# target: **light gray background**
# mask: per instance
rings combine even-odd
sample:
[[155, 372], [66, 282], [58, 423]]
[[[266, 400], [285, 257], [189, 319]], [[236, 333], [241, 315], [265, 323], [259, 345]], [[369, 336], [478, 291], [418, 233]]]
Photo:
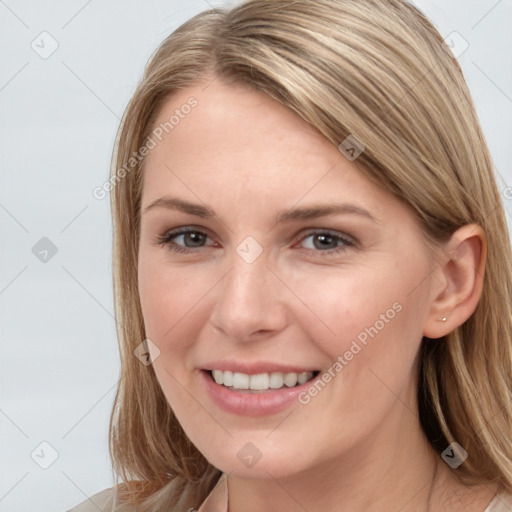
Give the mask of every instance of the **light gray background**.
[[[1, 328], [0, 387], [0, 511], [63, 511], [112, 484], [107, 448], [107, 427], [119, 371], [111, 285], [111, 232], [108, 199], [96, 200], [91, 192], [107, 180], [112, 146], [119, 120], [151, 53], [172, 30], [196, 13], [212, 6], [227, 5], [221, 0], [129, 0], [69, 0], [65, 2], [33, 0], [0, 0], [0, 222], [2, 235], [0, 269], [0, 324]], [[459, 57], [475, 100], [500, 178], [500, 189], [512, 184], [512, 30], [512, 0], [419, 0], [414, 2], [428, 14], [445, 37], [455, 31], [455, 52], [470, 46]], [[50, 239], [58, 251], [54, 254], [34, 251], [45, 251], [43, 237]], [[503, 196], [508, 211], [512, 201]], [[53, 55], [46, 55], [58, 43]]]

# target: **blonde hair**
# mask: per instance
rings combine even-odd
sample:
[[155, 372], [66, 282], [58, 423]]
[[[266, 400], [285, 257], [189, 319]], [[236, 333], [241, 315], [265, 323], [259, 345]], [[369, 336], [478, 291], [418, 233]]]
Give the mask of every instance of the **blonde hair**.
[[146, 143], [161, 105], [174, 92], [213, 78], [259, 90], [296, 112], [336, 146], [351, 134], [364, 143], [365, 149], [356, 162], [366, 176], [408, 204], [420, 220], [429, 246], [445, 241], [461, 226], [477, 222], [486, 232], [488, 247], [485, 278], [481, 298], [472, 316], [461, 326], [440, 340], [424, 339], [421, 346], [418, 391], [421, 424], [431, 444], [440, 452], [455, 440], [470, 454], [467, 460], [454, 472], [467, 483], [495, 482], [512, 492], [511, 445], [512, 316], [510, 303], [512, 278], [510, 241], [501, 199], [493, 172], [493, 165], [461, 69], [436, 29], [418, 10], [403, 0], [250, 0], [229, 10], [215, 9], [201, 13], [182, 25], [162, 43], [146, 67], [144, 76], [126, 110], [116, 144], [112, 172], [115, 183], [111, 195], [114, 232], [114, 286], [122, 369], [110, 425], [110, 451], [114, 470], [123, 480], [118, 499], [143, 511], [160, 504], [170, 506], [178, 502], [176, 495], [193, 486], [197, 508], [220, 475], [187, 439], [162, 392], [152, 367], [141, 364], [133, 351], [146, 338], [137, 287], [137, 266], [143, 158], [119, 178], [118, 172]]

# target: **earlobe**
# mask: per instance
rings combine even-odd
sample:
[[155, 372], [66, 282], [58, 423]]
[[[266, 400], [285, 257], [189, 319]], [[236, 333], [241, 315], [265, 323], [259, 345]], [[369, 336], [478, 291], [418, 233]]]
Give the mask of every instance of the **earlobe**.
[[468, 224], [458, 229], [444, 246], [444, 255], [438, 270], [443, 276], [443, 288], [432, 287], [433, 293], [430, 310], [424, 325], [424, 336], [435, 339], [444, 336], [464, 323], [472, 314], [476, 308], [482, 292], [487, 250], [487, 243], [485, 234], [482, 228], [475, 224]]

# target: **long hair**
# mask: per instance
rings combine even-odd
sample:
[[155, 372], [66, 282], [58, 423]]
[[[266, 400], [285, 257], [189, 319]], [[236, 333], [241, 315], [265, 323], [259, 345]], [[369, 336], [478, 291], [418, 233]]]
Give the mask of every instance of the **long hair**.
[[209, 79], [219, 78], [228, 84], [240, 84], [262, 92], [291, 109], [338, 147], [351, 134], [366, 146], [356, 162], [363, 174], [410, 206], [420, 221], [425, 238], [432, 247], [446, 241], [461, 226], [475, 222], [485, 230], [488, 246], [483, 292], [474, 313], [464, 324], [439, 340], [423, 339], [419, 354], [419, 417], [427, 438], [439, 453], [455, 440], [470, 454], [467, 460], [454, 472], [467, 483], [495, 482], [512, 492], [512, 401], [512, 379], [511, 248], [505, 216], [490, 156], [463, 74], [454, 56], [432, 24], [417, 9], [404, 0], [251, 0], [230, 9], [213, 9], [197, 15], [173, 32], [154, 53], [124, 114], [115, 148], [110, 182], [114, 234], [113, 257], [115, 303], [121, 359], [121, 377], [111, 417], [109, 446], [114, 472], [122, 478], [120, 500], [146, 511], [157, 503], [172, 505], [178, 494], [193, 485], [198, 506], [216, 482], [221, 473], [207, 462], [185, 435], [164, 396], [151, 365], [142, 365], [133, 352], [146, 339], [137, 286], [137, 267], [144, 154], [159, 108], [173, 93]]

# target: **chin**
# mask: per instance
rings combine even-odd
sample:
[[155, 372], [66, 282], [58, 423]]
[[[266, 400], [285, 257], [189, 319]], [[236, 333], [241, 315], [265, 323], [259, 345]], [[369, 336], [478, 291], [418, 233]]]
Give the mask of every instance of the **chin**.
[[306, 472], [310, 469], [301, 447], [297, 447], [291, 452], [300, 456], [290, 455], [289, 451], [278, 449], [276, 444], [260, 442], [258, 447], [256, 443], [246, 442], [240, 445], [236, 443], [225, 445], [223, 451], [206, 450], [202, 452], [210, 463], [224, 473], [240, 478], [259, 479], [278, 479], [290, 477], [302, 472]]

